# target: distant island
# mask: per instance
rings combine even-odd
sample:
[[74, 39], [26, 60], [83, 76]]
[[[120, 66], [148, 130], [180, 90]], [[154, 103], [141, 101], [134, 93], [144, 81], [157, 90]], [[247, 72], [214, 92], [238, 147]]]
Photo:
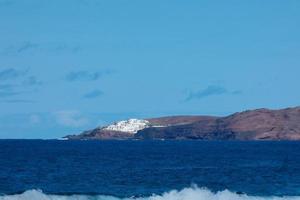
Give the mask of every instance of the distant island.
[[204, 116], [172, 116], [147, 119], [131, 119], [117, 122], [107, 126], [95, 128], [95, 129], [86, 131], [78, 135], [71, 135], [65, 136], [66, 139], [73, 140], [99, 140], [116, 139], [120, 140], [131, 139], [137, 139], [182, 140], [186, 139], [195, 140], [300, 140], [300, 107], [296, 107], [277, 110], [263, 109], [249, 110], [242, 112], [235, 113], [226, 117]]

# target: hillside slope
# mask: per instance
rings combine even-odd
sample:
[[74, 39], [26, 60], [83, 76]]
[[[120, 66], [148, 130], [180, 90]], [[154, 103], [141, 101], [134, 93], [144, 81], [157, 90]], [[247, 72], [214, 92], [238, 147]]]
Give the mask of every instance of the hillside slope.
[[236, 113], [226, 117], [214, 118], [200, 121], [184, 125], [155, 128], [147, 128], [140, 131], [134, 136], [143, 139], [153, 138], [160, 139], [191, 139], [214, 140], [300, 140], [300, 107], [295, 108], [291, 108], [280, 110], [261, 109]]
[[[123, 123], [114, 123], [123, 125], [124, 127], [118, 125], [118, 129], [102, 127], [87, 131], [79, 135], [65, 136], [69, 139], [187, 139], [210, 140], [300, 140], [300, 107], [278, 110], [260, 109], [254, 110], [250, 110], [234, 114], [224, 117], [194, 116], [174, 116], [139, 120], [133, 119], [125, 121], [120, 121]], [[126, 130], [132, 130], [133, 127], [139, 127], [133, 132], [126, 132]], [[127, 127], [129, 123], [131, 127]]]

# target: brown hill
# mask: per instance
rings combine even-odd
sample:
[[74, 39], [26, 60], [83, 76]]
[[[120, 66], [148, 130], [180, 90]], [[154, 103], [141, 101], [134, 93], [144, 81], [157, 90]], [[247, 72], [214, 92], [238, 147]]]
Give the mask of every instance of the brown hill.
[[218, 117], [206, 116], [166, 116], [168, 117], [164, 117], [145, 119], [148, 121], [154, 126], [165, 126], [180, 125], [184, 125], [189, 124], [200, 121], [208, 119], [214, 119]]
[[209, 118], [189, 124], [183, 125], [155, 128], [155, 127], [142, 130], [137, 133], [135, 137], [143, 139], [191, 139], [214, 140], [300, 140], [300, 107], [279, 110], [260, 109], [238, 113], [226, 117], [214, 118]]
[[98, 128], [85, 132], [79, 135], [65, 136], [69, 139], [187, 139], [210, 140], [300, 140], [300, 107], [278, 110], [260, 109], [254, 110], [250, 110], [230, 115], [226, 117], [193, 116], [176, 116], [156, 118], [147, 119], [151, 125], [149, 128], [142, 129], [135, 134], [123, 132], [103, 130], [104, 129]]
[[[120, 139], [118, 140], [127, 139], [134, 139], [135, 134], [125, 132], [106, 130], [100, 127], [94, 129], [86, 131], [78, 135], [71, 135], [65, 136], [65, 138], [74, 140], [95, 139], [105, 140], [106, 139]], [[203, 120], [204, 119], [212, 119], [215, 117], [201, 116], [168, 116], [170, 117], [165, 117], [155, 118], [145, 119], [152, 124], [150, 125], [155, 127], [158, 126], [169, 126], [180, 125], [184, 125]]]

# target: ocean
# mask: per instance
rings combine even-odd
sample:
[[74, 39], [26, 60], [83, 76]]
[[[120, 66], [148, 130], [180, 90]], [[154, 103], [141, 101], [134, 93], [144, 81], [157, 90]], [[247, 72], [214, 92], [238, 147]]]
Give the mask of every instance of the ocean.
[[0, 140], [0, 200], [117, 200], [121, 199], [156, 200], [245, 200], [282, 199], [300, 200], [300, 142], [252, 142], [222, 141], [100, 141], [71, 141], [49, 140]]

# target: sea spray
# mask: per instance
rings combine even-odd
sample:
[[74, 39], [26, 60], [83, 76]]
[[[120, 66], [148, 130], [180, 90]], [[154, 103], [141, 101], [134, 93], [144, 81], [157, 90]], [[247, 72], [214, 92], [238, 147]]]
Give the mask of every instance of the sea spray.
[[154, 195], [147, 197], [142, 197], [137, 198], [133, 197], [125, 198], [120, 198], [112, 196], [100, 195], [93, 195], [95, 196], [87, 195], [56, 195], [46, 194], [39, 190], [29, 190], [21, 194], [11, 195], [6, 195], [0, 196], [0, 200], [300, 200], [300, 196], [288, 196], [284, 197], [270, 196], [249, 196], [245, 194], [239, 194], [226, 190], [214, 193], [209, 190], [204, 188], [199, 188], [195, 186], [189, 188], [185, 188], [179, 191], [175, 190], [170, 191], [159, 195]]

